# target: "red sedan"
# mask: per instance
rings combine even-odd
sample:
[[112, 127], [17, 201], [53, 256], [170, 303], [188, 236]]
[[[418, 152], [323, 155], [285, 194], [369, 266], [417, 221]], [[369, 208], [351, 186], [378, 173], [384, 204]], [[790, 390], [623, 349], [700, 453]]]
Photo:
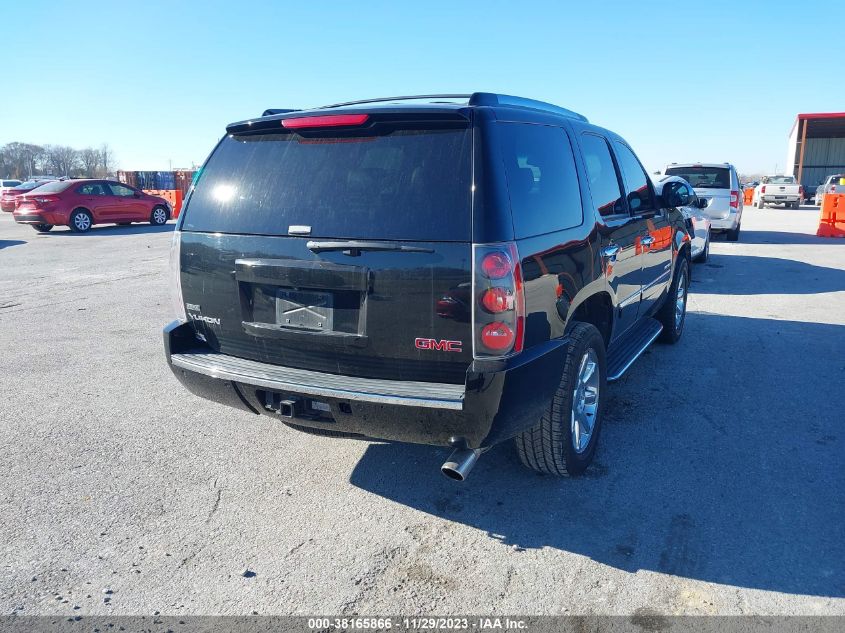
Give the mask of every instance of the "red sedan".
[[35, 189], [51, 181], [47, 180], [41, 180], [39, 181], [27, 181], [13, 187], [4, 188], [0, 196], [0, 209], [5, 212], [13, 212], [16, 205], [16, 198]]
[[86, 179], [51, 182], [18, 197], [13, 217], [17, 223], [30, 224], [37, 232], [47, 232], [57, 225], [66, 225], [76, 232], [87, 232], [95, 224], [107, 223], [128, 224], [135, 222], [148, 222], [154, 225], [164, 225], [172, 215], [170, 205], [165, 199], [151, 195], [125, 184], [111, 181]]

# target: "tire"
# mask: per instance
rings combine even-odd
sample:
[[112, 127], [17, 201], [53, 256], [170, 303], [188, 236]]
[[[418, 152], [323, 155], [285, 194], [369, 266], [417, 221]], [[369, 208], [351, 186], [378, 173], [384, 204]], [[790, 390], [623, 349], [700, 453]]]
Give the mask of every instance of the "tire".
[[765, 204], [762, 199], [759, 199], [756, 206], [757, 206], [758, 209], [763, 209], [765, 208]]
[[150, 217], [150, 224], [156, 226], [160, 226], [166, 224], [169, 218], [169, 214], [166, 208], [161, 206], [157, 206], [152, 209]]
[[[583, 473], [594, 459], [601, 428], [607, 380], [606, 375], [606, 357], [604, 339], [593, 325], [586, 323], [577, 323], [571, 333], [571, 342], [565, 358], [561, 381], [546, 411], [536, 425], [514, 437], [520, 461], [527, 467], [540, 473], [558, 476], [576, 476]], [[591, 423], [589, 435], [583, 434], [582, 428]], [[578, 424], [581, 419], [586, 425]], [[575, 428], [580, 431], [576, 437]]]
[[93, 224], [93, 219], [90, 213], [84, 209], [77, 209], [70, 215], [69, 225], [72, 231], [79, 233], [83, 233], [88, 232]]
[[33, 229], [40, 233], [47, 233], [53, 229], [54, 225], [50, 224], [36, 224], [32, 225]]
[[692, 261], [699, 263], [703, 263], [707, 262], [709, 258], [709, 254], [711, 238], [711, 233], [712, 232], [708, 231], [703, 251]]
[[737, 242], [739, 240], [739, 236], [741, 228], [741, 224], [738, 224], [735, 229], [731, 229], [726, 231], [726, 237], [727, 241], [733, 242]]
[[[661, 341], [670, 344], [676, 344], [682, 335], [685, 321], [690, 275], [690, 268], [688, 256], [684, 255], [679, 256], [678, 263], [669, 291], [663, 305], [657, 313], [657, 318], [663, 326], [663, 330], [660, 336]], [[682, 291], [680, 287], [683, 283]]]

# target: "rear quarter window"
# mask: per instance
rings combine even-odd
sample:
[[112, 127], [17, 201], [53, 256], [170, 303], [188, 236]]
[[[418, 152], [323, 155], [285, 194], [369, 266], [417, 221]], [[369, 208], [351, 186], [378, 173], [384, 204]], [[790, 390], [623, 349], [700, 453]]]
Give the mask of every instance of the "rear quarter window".
[[515, 234], [518, 239], [547, 233], [580, 225], [583, 220], [582, 204], [577, 173], [572, 148], [568, 135], [562, 128], [544, 125], [508, 122], [499, 124], [498, 133], [501, 152], [506, 174]]

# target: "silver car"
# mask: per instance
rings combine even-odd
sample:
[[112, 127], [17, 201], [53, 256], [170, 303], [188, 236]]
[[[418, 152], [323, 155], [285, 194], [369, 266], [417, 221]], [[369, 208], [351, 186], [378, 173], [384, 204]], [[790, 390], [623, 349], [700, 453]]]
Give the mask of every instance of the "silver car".
[[702, 214], [709, 219], [713, 231], [725, 231], [728, 241], [738, 241], [740, 232], [743, 207], [743, 196], [736, 170], [730, 163], [672, 163], [665, 168], [665, 176], [679, 176], [691, 184], [697, 197], [703, 200]]
[[690, 189], [692, 201], [690, 205], [679, 208], [686, 220], [691, 238], [691, 248], [690, 255], [693, 262], [706, 262], [709, 256], [711, 237], [711, 221], [702, 211], [702, 207], [706, 205], [704, 200], [696, 196], [690, 184], [681, 178], [669, 176], [665, 176], [654, 180], [656, 190], [660, 193], [665, 182], [672, 180], [681, 180]]

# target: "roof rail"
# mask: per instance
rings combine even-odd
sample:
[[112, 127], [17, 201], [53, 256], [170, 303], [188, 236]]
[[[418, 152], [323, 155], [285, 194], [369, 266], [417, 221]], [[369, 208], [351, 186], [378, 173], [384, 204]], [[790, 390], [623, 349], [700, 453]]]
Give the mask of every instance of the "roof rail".
[[585, 122], [589, 120], [582, 115], [575, 112], [559, 106], [545, 102], [516, 96], [492, 93], [477, 92], [472, 94], [469, 100], [469, 105], [486, 106], [503, 105], [521, 107], [544, 111], [565, 116]]
[[298, 109], [278, 109], [272, 108], [270, 109], [266, 109], [262, 114], [262, 116], [266, 116], [282, 114], [298, 111]]
[[397, 101], [433, 99], [468, 99], [473, 95], [467, 94], [427, 94], [425, 95], [413, 95], [386, 97], [346, 102], [320, 106], [313, 109], [323, 109], [363, 104]]
[[[413, 95], [385, 97], [345, 102], [321, 106], [313, 109], [325, 109], [348, 106], [397, 101], [449, 99], [466, 99], [469, 106], [491, 106], [500, 105], [521, 107], [548, 112], [587, 122], [587, 118], [573, 111], [546, 102], [509, 95], [483, 92], [476, 92], [471, 94], [462, 94], [458, 93], [440, 94]], [[273, 113], [281, 113], [285, 111], [273, 111]]]

